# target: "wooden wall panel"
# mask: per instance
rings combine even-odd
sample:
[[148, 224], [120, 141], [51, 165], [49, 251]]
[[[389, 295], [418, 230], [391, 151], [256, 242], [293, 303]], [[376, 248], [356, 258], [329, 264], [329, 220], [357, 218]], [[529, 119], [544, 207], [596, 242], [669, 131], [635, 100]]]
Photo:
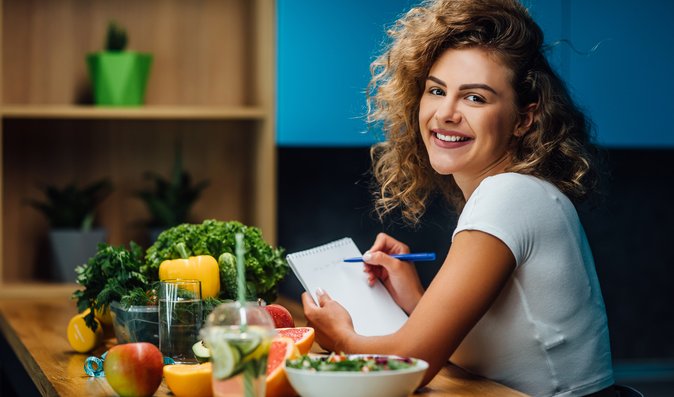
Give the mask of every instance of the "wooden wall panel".
[[250, 105], [249, 86], [253, 78], [250, 62], [252, 45], [249, 30], [250, 2], [243, 0], [117, 0], [4, 0], [2, 17], [4, 70], [2, 71], [5, 83], [3, 97], [5, 103], [18, 104], [79, 104], [91, 102], [91, 91], [85, 63], [86, 54], [102, 50], [108, 21], [115, 19], [129, 31], [129, 50], [152, 52], [154, 59], [146, 99], [146, 104], [177, 105]]
[[147, 243], [146, 230], [139, 224], [149, 216], [143, 204], [133, 193], [149, 185], [143, 178], [143, 172], [150, 170], [169, 177], [173, 161], [174, 146], [179, 139], [182, 143], [185, 167], [196, 181], [208, 179], [210, 184], [192, 210], [193, 221], [198, 222], [204, 219], [239, 220], [248, 224], [254, 224], [251, 179], [256, 169], [252, 150], [259, 137], [254, 122], [187, 121], [69, 120], [6, 120], [4, 124], [3, 161], [4, 192], [2, 213], [4, 218], [3, 255], [4, 281], [8, 282], [46, 278], [47, 273], [44, 268], [50, 261], [47, 242], [48, 224], [43, 215], [23, 202], [26, 198], [43, 199], [37, 184], [48, 183], [61, 186], [70, 182], [88, 183], [106, 176], [114, 183], [115, 191], [100, 207], [98, 222], [108, 230], [110, 244], [125, 244], [132, 240], [141, 243]]

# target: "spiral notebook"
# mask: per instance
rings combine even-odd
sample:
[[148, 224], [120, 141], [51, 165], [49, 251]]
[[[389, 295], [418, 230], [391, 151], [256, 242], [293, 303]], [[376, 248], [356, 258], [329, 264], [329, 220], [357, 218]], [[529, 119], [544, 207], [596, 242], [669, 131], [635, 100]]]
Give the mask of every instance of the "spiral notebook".
[[317, 302], [316, 291], [319, 287], [325, 290], [332, 299], [337, 301], [348, 311], [352, 318], [355, 330], [359, 334], [368, 336], [389, 334], [398, 330], [407, 319], [407, 315], [394, 301], [382, 283], [378, 281], [371, 288], [367, 283], [367, 274], [363, 272], [363, 263], [346, 263], [342, 261], [346, 258], [362, 256], [361, 253], [351, 238], [344, 238], [339, 240], [307, 250], [286, 255], [289, 265], [304, 288], [313, 298]]

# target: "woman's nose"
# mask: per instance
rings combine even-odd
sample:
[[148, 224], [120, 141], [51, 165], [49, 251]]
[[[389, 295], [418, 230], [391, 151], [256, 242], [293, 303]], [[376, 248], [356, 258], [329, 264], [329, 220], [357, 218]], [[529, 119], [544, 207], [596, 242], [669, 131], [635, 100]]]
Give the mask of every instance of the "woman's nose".
[[457, 104], [456, 101], [449, 97], [445, 97], [445, 99], [441, 102], [436, 110], [435, 116], [438, 122], [443, 123], [449, 123], [458, 124], [461, 120], [462, 115], [457, 108]]

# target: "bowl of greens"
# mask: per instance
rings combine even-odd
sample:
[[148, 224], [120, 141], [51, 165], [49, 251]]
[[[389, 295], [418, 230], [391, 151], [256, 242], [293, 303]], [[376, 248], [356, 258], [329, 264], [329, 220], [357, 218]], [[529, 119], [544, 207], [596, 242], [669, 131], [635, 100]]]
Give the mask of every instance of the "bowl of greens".
[[110, 310], [113, 322], [113, 328], [116, 339], [119, 344], [135, 342], [147, 342], [159, 345], [159, 339], [158, 332], [159, 328], [158, 305], [139, 305], [123, 306], [119, 301], [115, 301], [110, 304]]
[[371, 355], [367, 354], [349, 355], [332, 353], [328, 356], [312, 356], [306, 355], [286, 362], [286, 371], [289, 381], [297, 393], [304, 397], [335, 397], [339, 396], [362, 397], [374, 397], [378, 396], [397, 397], [405, 397], [413, 393], [415, 389], [419, 386], [428, 367], [428, 363], [419, 359], [388, 355]]

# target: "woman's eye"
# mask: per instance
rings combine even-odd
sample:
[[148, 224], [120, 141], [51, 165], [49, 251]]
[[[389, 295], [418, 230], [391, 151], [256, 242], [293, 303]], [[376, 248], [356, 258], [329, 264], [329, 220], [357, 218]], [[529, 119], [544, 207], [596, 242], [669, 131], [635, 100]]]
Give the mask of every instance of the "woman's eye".
[[477, 95], [473, 94], [472, 94], [465, 97], [468, 101], [478, 103], [486, 103], [486, 101], [481, 97]]
[[428, 92], [432, 95], [443, 96], [445, 95], [444, 91], [442, 89], [435, 87], [431, 87]]

